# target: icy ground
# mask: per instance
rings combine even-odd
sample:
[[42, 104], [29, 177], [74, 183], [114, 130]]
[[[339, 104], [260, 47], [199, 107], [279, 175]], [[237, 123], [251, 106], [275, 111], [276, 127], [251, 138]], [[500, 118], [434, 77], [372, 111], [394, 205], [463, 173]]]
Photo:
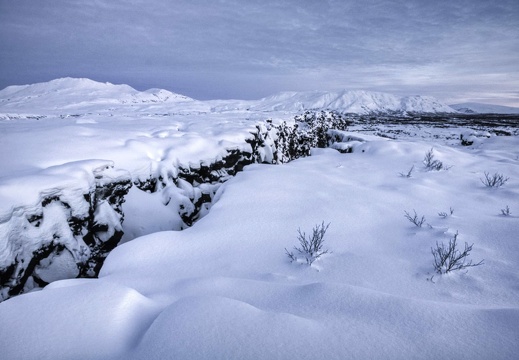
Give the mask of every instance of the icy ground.
[[[423, 126], [395, 134], [395, 139], [349, 132], [353, 153], [342, 154], [332, 149], [312, 149], [312, 156], [281, 165], [250, 165], [220, 187], [210, 212], [192, 227], [182, 231], [157, 232], [123, 243], [108, 256], [98, 279], [57, 280], [42, 290], [20, 295], [0, 303], [0, 359], [472, 359], [515, 359], [519, 349], [519, 137], [472, 132], [462, 128], [448, 129]], [[38, 194], [34, 180], [44, 181], [43, 185], [72, 183], [62, 171], [87, 165], [73, 161], [93, 159], [110, 160], [136, 177], [156, 170], [167, 161], [196, 161], [217, 156], [227, 146], [237, 146], [263, 114], [243, 112], [156, 115], [147, 111], [137, 115], [121, 110], [111, 118], [105, 113], [62, 118], [47, 111], [46, 118], [4, 118], [1, 122], [2, 175], [3, 198], [29, 202]], [[458, 233], [459, 246], [474, 244], [469, 258], [481, 266], [441, 275], [434, 272], [431, 249], [452, 239]], [[324, 239], [328, 252], [310, 266], [290, 261], [284, 250], [297, 246], [297, 229], [308, 233], [321, 222], [331, 223]], [[156, 225], [155, 213], [126, 219], [145, 232]], [[446, 165], [446, 169], [428, 172], [421, 161], [432, 147], [435, 158]], [[509, 179], [502, 187], [492, 189], [482, 184], [485, 174], [502, 174]], [[461, 146], [452, 133], [473, 135], [473, 146]], [[422, 227], [415, 226], [404, 216], [406, 212], [426, 217]], [[124, 207], [140, 203], [132, 191]], [[15, 205], [3, 203], [1, 210], [4, 215]], [[278, 113], [272, 115], [289, 120], [294, 114]]]

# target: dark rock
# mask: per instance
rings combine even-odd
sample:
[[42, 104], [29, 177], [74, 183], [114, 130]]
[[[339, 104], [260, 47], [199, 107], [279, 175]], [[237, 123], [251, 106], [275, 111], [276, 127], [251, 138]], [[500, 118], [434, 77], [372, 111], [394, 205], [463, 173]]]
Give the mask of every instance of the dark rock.
[[[132, 185], [129, 175], [103, 177], [103, 171], [98, 171], [95, 175], [95, 184], [87, 193], [79, 195], [79, 199], [71, 199], [69, 194], [60, 193], [42, 197], [36, 213], [31, 207], [31, 213], [11, 217], [6, 225], [12, 228], [13, 238], [6, 239], [11, 249], [12, 262], [0, 269], [0, 300], [19, 294], [36, 286], [44, 286], [48, 283], [34, 269], [39, 269], [42, 274], [52, 263], [51, 259], [59, 256], [65, 252], [69, 254], [66, 261], [70, 261], [69, 268], [75, 268], [74, 273], [84, 277], [92, 277], [97, 275], [107, 255], [115, 247], [122, 237], [122, 229], [121, 224], [124, 219], [121, 206], [128, 191]], [[20, 241], [26, 242], [22, 247]], [[60, 219], [64, 219], [62, 224]]]
[[[94, 170], [95, 186], [75, 199], [68, 199], [60, 193], [42, 198], [37, 210], [23, 215], [19, 224], [13, 224], [17, 236], [40, 245], [28, 254], [22, 245], [13, 253], [12, 263], [0, 268], [0, 300], [19, 294], [34, 286], [45, 286], [48, 282], [38, 274], [45, 273], [47, 267], [52, 265], [52, 259], [62, 256], [61, 261], [73, 260], [79, 277], [93, 277], [97, 276], [106, 257], [118, 244], [123, 235], [122, 226], [124, 219], [122, 205], [132, 184], [130, 176], [103, 176], [108, 167]], [[307, 112], [295, 118], [295, 122], [275, 124], [270, 120], [259, 124], [245, 141], [250, 149], [228, 149], [226, 155], [210, 163], [191, 164], [187, 166], [172, 166], [172, 170], [166, 174], [142, 180], [134, 180], [133, 184], [140, 190], [148, 192], [164, 191], [176, 187], [183, 198], [178, 205], [179, 214], [186, 227], [191, 226], [199, 219], [203, 211], [208, 210], [220, 185], [252, 163], [282, 164], [301, 157], [309, 156], [312, 147], [326, 147], [338, 140], [329, 129], [345, 130], [350, 123], [345, 117], [335, 112], [322, 111], [318, 112]], [[56, 232], [48, 233], [49, 226], [46, 214], [52, 211], [61, 213], [65, 223], [56, 224]], [[34, 231], [29, 234], [28, 226], [41, 232], [33, 240]]]

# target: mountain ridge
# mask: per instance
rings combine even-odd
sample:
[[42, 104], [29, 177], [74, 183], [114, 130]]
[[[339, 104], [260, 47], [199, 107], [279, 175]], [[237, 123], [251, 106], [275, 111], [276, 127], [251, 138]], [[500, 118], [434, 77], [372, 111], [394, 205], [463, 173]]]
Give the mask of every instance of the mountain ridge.
[[416, 95], [412, 96], [400, 97], [388, 93], [359, 90], [343, 90], [336, 92], [317, 91], [301, 92], [285, 92], [276, 94], [259, 100], [257, 105], [250, 107], [254, 110], [267, 111], [300, 111], [318, 109], [338, 110], [338, 111], [361, 114], [384, 113], [410, 113], [414, 112], [429, 113], [456, 113], [457, 111], [433, 97]]
[[470, 114], [474, 113], [479, 114], [519, 114], [519, 108], [515, 107], [482, 103], [466, 102], [467, 103], [452, 104], [451, 107], [462, 113]]
[[29, 105], [37, 109], [62, 108], [71, 108], [99, 104], [107, 104], [116, 105], [131, 104], [191, 102], [195, 100], [183, 95], [174, 93], [163, 89], [150, 89], [143, 91], [139, 91], [126, 84], [116, 84], [99, 82], [85, 78], [68, 78], [56, 79], [46, 82], [31, 84], [9, 86], [0, 91], [0, 107], [11, 107], [15, 109]]
[[361, 90], [319, 91], [289, 91], [281, 92], [256, 100], [211, 100], [201, 101], [163, 89], [154, 88], [143, 91], [139, 91], [126, 84], [114, 84], [107, 82], [99, 82], [86, 78], [73, 78], [67, 77], [39, 83], [24, 85], [13, 85], [0, 90], [0, 111], [5, 113], [26, 111], [53, 110], [97, 110], [101, 106], [111, 108], [115, 106], [142, 105], [164, 106], [174, 110], [180, 107], [193, 110], [217, 112], [240, 111], [275, 112], [297, 112], [323, 109], [363, 115], [376, 114], [393, 114], [406, 115], [416, 113], [438, 114], [451, 113], [519, 113], [519, 108], [472, 103], [448, 105], [431, 96], [414, 95], [400, 97], [389, 93]]

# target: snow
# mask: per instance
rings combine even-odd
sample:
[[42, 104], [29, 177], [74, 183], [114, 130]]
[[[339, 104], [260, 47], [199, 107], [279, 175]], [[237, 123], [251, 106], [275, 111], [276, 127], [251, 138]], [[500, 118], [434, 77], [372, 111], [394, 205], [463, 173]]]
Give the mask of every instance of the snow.
[[104, 106], [119, 106], [127, 104], [152, 103], [163, 103], [194, 102], [193, 99], [161, 89], [150, 89], [144, 92], [140, 92], [125, 84], [119, 85], [108, 83], [101, 83], [88, 79], [62, 78], [47, 82], [27, 85], [10, 86], [0, 91], [0, 107], [13, 111], [20, 108], [34, 108], [52, 110], [73, 110], [89, 108], [97, 108]]
[[[322, 91], [300, 92], [285, 92], [273, 95], [248, 104], [235, 104], [234, 109], [238, 108], [259, 111], [302, 111], [310, 109], [323, 109], [336, 110], [348, 113], [362, 114], [396, 112], [404, 113], [409, 112], [444, 113], [457, 113], [454, 109], [432, 97], [416, 96], [411, 96], [400, 98], [394, 95], [385, 93], [364, 91], [352, 91], [328, 92]], [[214, 109], [221, 111], [227, 109], [223, 107], [215, 107]]]
[[[421, 136], [402, 134], [395, 140], [355, 131], [340, 132], [339, 148], [352, 147], [353, 153], [342, 154], [333, 149], [312, 149], [312, 156], [281, 165], [251, 165], [217, 188], [211, 210], [192, 227], [181, 231], [163, 231], [179, 223], [178, 205], [195, 190], [185, 182], [152, 195], [132, 187], [124, 204], [126, 241], [110, 253], [97, 279], [58, 280], [41, 289], [0, 302], [0, 359], [350, 359], [420, 359], [443, 358], [470, 359], [513, 359], [519, 350], [519, 137], [486, 134], [468, 148], [459, 145], [459, 133], [467, 129], [444, 129], [423, 127], [412, 129]], [[196, 164], [220, 157], [226, 148], [240, 148], [261, 115], [253, 111], [215, 111], [215, 103], [200, 108], [200, 112], [181, 113], [162, 105], [168, 116], [155, 115], [146, 104], [114, 111], [61, 118], [54, 110], [35, 111], [46, 118], [0, 119], [1, 172], [0, 177], [2, 220], [18, 206], [32, 206], [44, 191], [79, 192], [92, 186], [96, 173], [137, 178], [172, 171], [179, 164]], [[452, 238], [457, 231], [459, 243], [475, 244], [469, 258], [484, 265], [440, 276], [433, 271], [431, 248]], [[284, 250], [297, 246], [297, 229], [307, 232], [321, 222], [330, 223], [323, 245], [330, 251], [311, 265], [291, 263]], [[485, 172], [501, 173], [511, 178], [503, 187], [491, 189], [480, 183]], [[447, 170], [427, 171], [421, 160], [432, 147], [435, 158], [452, 167]], [[46, 276], [71, 271], [64, 266], [68, 252], [53, 258], [55, 270]], [[403, 214], [414, 210], [427, 221], [421, 229], [410, 223]], [[284, 111], [266, 114], [276, 119], [291, 119]], [[61, 216], [57, 203], [44, 209]], [[506, 217], [499, 211], [509, 205], [512, 214]], [[457, 133], [457, 143], [442, 135]], [[400, 176], [414, 166], [411, 177]], [[454, 211], [444, 219], [437, 213]]]
[[519, 114], [519, 108], [515, 107], [495, 105], [491, 104], [477, 103], [461, 103], [455, 104], [449, 106], [462, 113], [471, 113], [494, 114]]

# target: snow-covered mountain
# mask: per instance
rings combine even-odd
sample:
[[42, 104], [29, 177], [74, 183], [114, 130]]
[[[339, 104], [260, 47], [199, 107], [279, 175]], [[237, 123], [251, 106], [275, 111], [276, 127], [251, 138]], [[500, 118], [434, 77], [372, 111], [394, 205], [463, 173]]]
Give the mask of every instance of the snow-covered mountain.
[[281, 93], [262, 99], [259, 104], [254, 108], [257, 110], [293, 110], [297, 111], [323, 108], [333, 110], [340, 110], [353, 113], [360, 113], [383, 112], [393, 111], [399, 108], [400, 104], [400, 98], [390, 94], [361, 91], [328, 92], [320, 91], [313, 91], [311, 92], [301, 92]]
[[269, 112], [299, 112], [320, 109], [334, 110], [346, 113], [363, 114], [454, 113], [474, 113], [519, 114], [519, 108], [479, 103], [465, 103], [448, 105], [431, 96], [422, 96], [418, 95], [401, 97], [387, 93], [358, 90], [352, 91], [320, 91], [282, 92], [257, 100], [220, 100], [200, 101], [162, 89], [150, 89], [142, 92], [124, 84], [103, 83], [84, 78], [61, 78], [47, 82], [25, 85], [10, 86], [0, 91], [0, 113], [23, 113], [40, 114], [49, 111], [72, 112], [99, 112], [105, 110], [123, 109], [164, 111], [215, 112], [244, 111]]
[[431, 96], [422, 96], [417, 95], [413, 96], [408, 96], [401, 98], [400, 103], [400, 108], [395, 111], [409, 112], [430, 113], [449, 113], [456, 112], [456, 110], [449, 106], [443, 103], [437, 99]]
[[453, 108], [462, 113], [466, 113], [468, 114], [472, 113], [491, 114], [519, 114], [519, 108], [506, 106], [497, 105], [480, 103], [475, 103], [469, 102], [467, 103], [462, 103], [450, 105]]
[[325, 109], [357, 114], [416, 113], [456, 113], [457, 111], [436, 99], [428, 96], [414, 96], [400, 97], [387, 93], [363, 91], [349, 91], [329, 92], [325, 91], [283, 92], [258, 100], [249, 101], [243, 100], [224, 100], [198, 101], [185, 96], [161, 89], [152, 89], [144, 91], [138, 91], [127, 85], [116, 85], [109, 83], [104, 83], [82, 78], [62, 78], [43, 83], [18, 86], [10, 86], [0, 91], [0, 112], [8, 113], [17, 112], [32, 112], [44, 110], [73, 110], [94, 111], [131, 106], [164, 106], [168, 109], [186, 109], [204, 112], [252, 111], [265, 112], [279, 111], [288, 112], [299, 112], [310, 109]]
[[245, 107], [249, 110], [258, 111], [279, 111], [298, 112], [311, 109], [322, 109], [335, 110], [343, 112], [361, 114], [400, 113], [416, 112], [417, 113], [456, 113], [457, 111], [447, 105], [432, 97], [426, 96], [414, 96], [400, 97], [387, 93], [364, 91], [341, 91], [337, 92], [315, 91], [309, 91], [305, 92], [282, 92], [250, 103], [236, 102], [234, 106], [218, 107], [214, 109], [222, 111], [231, 108], [237, 109]]
[[31, 108], [36, 110], [45, 109], [49, 110], [56, 109], [80, 109], [88, 107], [99, 107], [142, 104], [175, 104], [196, 101], [191, 98], [162, 89], [151, 89], [141, 92], [127, 85], [116, 85], [109, 83], [103, 83], [84, 78], [61, 78], [47, 82], [25, 85], [10, 86], [0, 91], [0, 108], [5, 112]]

